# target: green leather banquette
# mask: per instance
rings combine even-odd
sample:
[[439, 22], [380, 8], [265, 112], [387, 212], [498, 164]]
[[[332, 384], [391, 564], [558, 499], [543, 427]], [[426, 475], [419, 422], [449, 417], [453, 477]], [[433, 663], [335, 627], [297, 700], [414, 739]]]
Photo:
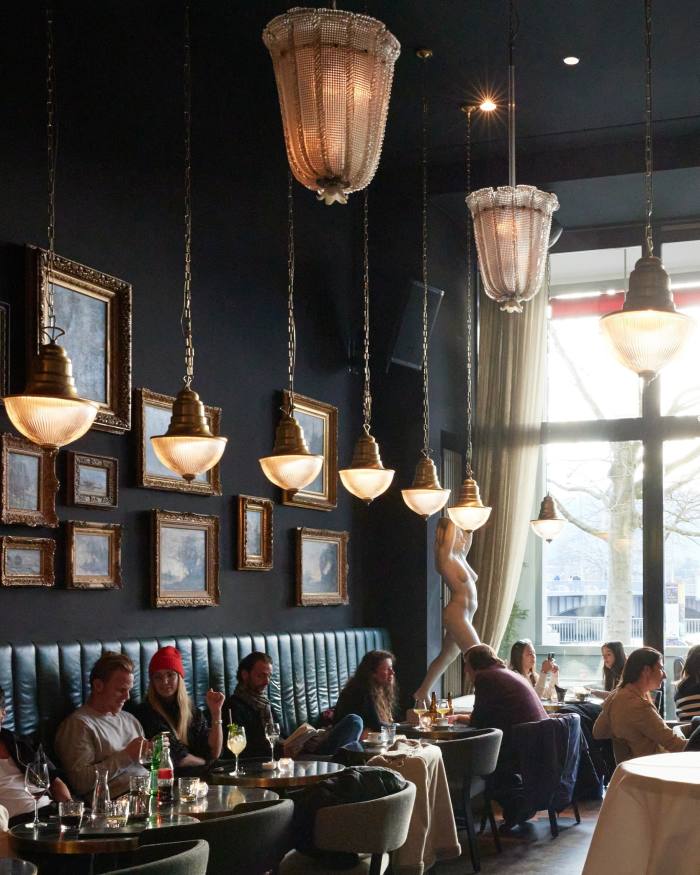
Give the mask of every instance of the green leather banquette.
[[286, 735], [302, 722], [314, 720], [323, 710], [334, 705], [341, 689], [367, 650], [389, 648], [388, 632], [378, 628], [356, 628], [319, 632], [259, 635], [209, 636], [18, 644], [0, 644], [0, 682], [7, 699], [4, 726], [25, 735], [33, 735], [50, 743], [60, 720], [85, 701], [89, 691], [88, 678], [92, 666], [103, 650], [120, 650], [129, 655], [135, 666], [135, 680], [131, 698], [138, 702], [144, 696], [148, 683], [148, 663], [159, 646], [175, 645], [182, 653], [188, 691], [197, 705], [204, 707], [206, 690], [211, 687], [229, 694], [235, 688], [237, 666], [243, 657], [254, 650], [268, 652], [274, 660], [274, 672], [269, 691], [270, 699], [282, 717], [283, 731]]

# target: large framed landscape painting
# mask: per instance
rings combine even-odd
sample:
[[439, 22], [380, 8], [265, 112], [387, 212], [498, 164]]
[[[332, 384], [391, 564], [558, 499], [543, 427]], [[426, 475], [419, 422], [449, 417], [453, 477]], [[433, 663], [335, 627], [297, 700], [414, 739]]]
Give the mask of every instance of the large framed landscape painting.
[[219, 604], [219, 517], [199, 514], [175, 512], [156, 509], [152, 511], [152, 533], [153, 545], [152, 568], [152, 607], [178, 607], [215, 606]]
[[[99, 408], [93, 428], [116, 433], [131, 429], [131, 345], [132, 291], [130, 283], [55, 254], [53, 272], [48, 279], [53, 285], [56, 324], [66, 332], [59, 341], [71, 359], [76, 388], [80, 396], [98, 402]], [[29, 343], [28, 355], [32, 355], [41, 340], [42, 309], [43, 305], [42, 287], [48, 268], [47, 251], [34, 247], [26, 247]]]
[[347, 556], [348, 532], [339, 532], [299, 527], [296, 531], [296, 604], [302, 606], [348, 604], [347, 580], [348, 570]]
[[[137, 485], [141, 487], [209, 495], [221, 495], [220, 468], [219, 462], [209, 471], [196, 475], [192, 481], [188, 482], [163, 465], [155, 455], [150, 438], [167, 432], [175, 398], [144, 388], [135, 389], [137, 456]], [[213, 435], [220, 435], [221, 408], [205, 405], [205, 413]]]
[[244, 495], [239, 495], [238, 500], [238, 523], [237, 570], [248, 570], [267, 571], [273, 568], [273, 502], [268, 499]]
[[47, 538], [5, 536], [0, 539], [0, 585], [5, 587], [32, 586], [50, 587], [54, 585], [54, 563], [55, 543], [53, 539]]
[[71, 589], [114, 589], [121, 588], [121, 528], [120, 524], [70, 521], [66, 523], [66, 586]]
[[7, 524], [16, 524], [35, 526], [58, 527], [58, 522], [55, 507], [56, 492], [58, 488], [58, 481], [55, 474], [55, 451], [46, 450], [16, 435], [7, 433], [1, 436], [2, 492], [0, 498], [0, 522]]
[[[282, 503], [286, 505], [299, 506], [327, 511], [337, 507], [337, 479], [338, 463], [337, 454], [338, 432], [338, 409], [332, 405], [294, 393], [294, 416], [302, 427], [305, 439], [311, 453], [323, 455], [324, 461], [321, 471], [313, 481], [301, 490], [294, 491], [282, 490]], [[283, 390], [283, 407], [287, 408], [289, 401], [289, 391]]]

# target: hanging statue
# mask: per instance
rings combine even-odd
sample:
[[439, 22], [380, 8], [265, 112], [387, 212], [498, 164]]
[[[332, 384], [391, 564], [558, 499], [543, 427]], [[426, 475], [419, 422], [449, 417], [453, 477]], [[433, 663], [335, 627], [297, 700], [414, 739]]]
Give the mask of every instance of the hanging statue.
[[440, 653], [432, 662], [421, 685], [414, 695], [418, 699], [428, 699], [432, 689], [445, 671], [459, 655], [481, 642], [471, 622], [477, 608], [476, 573], [469, 565], [466, 558], [472, 542], [472, 533], [464, 531], [446, 517], [438, 520], [434, 549], [436, 570], [450, 590], [450, 599], [443, 611], [444, 636]]

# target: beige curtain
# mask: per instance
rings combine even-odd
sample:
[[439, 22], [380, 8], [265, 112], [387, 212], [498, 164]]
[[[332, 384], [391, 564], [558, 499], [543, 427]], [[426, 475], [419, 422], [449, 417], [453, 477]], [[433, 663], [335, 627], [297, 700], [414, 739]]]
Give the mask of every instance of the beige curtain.
[[546, 286], [526, 305], [520, 315], [501, 312], [497, 304], [481, 294], [474, 468], [484, 504], [493, 508], [488, 524], [476, 532], [469, 560], [479, 575], [477, 586], [479, 607], [475, 616], [475, 627], [482, 641], [498, 649], [505, 631], [518, 587], [535, 494], [544, 394], [546, 346], [546, 312], [547, 301]]

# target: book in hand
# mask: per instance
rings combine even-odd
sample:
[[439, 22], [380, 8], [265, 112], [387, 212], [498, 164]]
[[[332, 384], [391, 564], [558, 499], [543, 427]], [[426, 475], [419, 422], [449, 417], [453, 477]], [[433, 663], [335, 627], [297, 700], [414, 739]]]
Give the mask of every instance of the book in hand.
[[312, 739], [323, 732], [316, 729], [307, 723], [302, 723], [288, 738], [283, 741], [281, 747], [285, 756], [293, 758], [299, 754], [304, 749], [311, 739]]

